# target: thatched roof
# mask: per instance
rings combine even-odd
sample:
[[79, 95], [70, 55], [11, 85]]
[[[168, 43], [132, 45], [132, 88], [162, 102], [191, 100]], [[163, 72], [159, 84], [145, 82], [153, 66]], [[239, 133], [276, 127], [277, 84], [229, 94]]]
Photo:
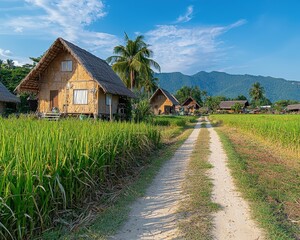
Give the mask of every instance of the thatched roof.
[[201, 107], [199, 103], [194, 99], [192, 97], [188, 97], [181, 105], [183, 106], [187, 106], [192, 105], [195, 107], [201, 108], [199, 107]]
[[51, 46], [48, 50], [44, 55], [40, 61], [31, 71], [21, 82], [16, 89], [16, 91], [21, 92], [35, 92], [35, 93], [39, 91], [39, 85], [38, 83], [40, 74], [44, 71], [60, 52], [65, 51], [69, 52], [85, 69], [87, 71], [91, 78], [98, 82], [99, 86], [102, 88], [105, 93], [109, 93], [123, 96], [134, 97], [134, 95], [124, 84], [118, 76], [105, 61], [101, 59], [81, 48], [59, 37]]
[[0, 81], [0, 102], [10, 102], [19, 103], [20, 101], [20, 99], [11, 93], [9, 91]]
[[286, 108], [287, 111], [300, 111], [300, 104], [291, 104], [293, 105], [288, 105]]
[[235, 101], [221, 101], [220, 106], [219, 104], [220, 109], [225, 109], [230, 110], [232, 106], [233, 106], [237, 103], [241, 104], [244, 107], [249, 106], [249, 104], [247, 100], [237, 100]]
[[174, 104], [172, 105], [179, 105], [179, 103], [177, 99], [174, 97], [176, 96], [174, 96], [166, 90], [161, 88], [158, 88], [154, 93], [149, 100], [151, 103], [151, 101], [157, 94], [161, 93], [168, 99]]

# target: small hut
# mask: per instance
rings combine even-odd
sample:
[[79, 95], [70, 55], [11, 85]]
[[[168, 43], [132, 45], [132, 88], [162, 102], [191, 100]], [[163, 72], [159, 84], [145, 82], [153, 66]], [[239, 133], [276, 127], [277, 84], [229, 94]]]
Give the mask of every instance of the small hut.
[[20, 99], [11, 93], [9, 91], [0, 81], [0, 115], [4, 113], [7, 106], [7, 104], [13, 103], [14, 104], [19, 103], [20, 101]]
[[189, 97], [180, 105], [183, 107], [184, 113], [189, 114], [194, 114], [195, 112], [195, 110], [199, 110], [201, 106], [200, 105], [196, 100], [191, 97]]
[[177, 106], [179, 106], [179, 103], [177, 99], [170, 93], [167, 90], [160, 88], [159, 87], [151, 97], [149, 101], [153, 112], [155, 115], [166, 114], [174, 114]]
[[249, 106], [249, 104], [247, 100], [237, 100], [233, 101], [221, 101], [219, 107], [219, 111], [225, 111], [231, 113], [232, 113], [235, 111], [232, 109], [235, 104], [240, 104], [242, 106], [241, 111], [241, 112], [245, 112], [247, 106]]
[[47, 113], [52, 111], [59, 112], [66, 115], [77, 115], [81, 114], [98, 116], [102, 118], [107, 117], [112, 117], [112, 114], [121, 114], [124, 110], [124, 105], [128, 99], [135, 96], [124, 84], [118, 76], [105, 61], [99, 58], [85, 50], [59, 37], [51, 46], [39, 62], [21, 82], [16, 89], [17, 92], [26, 92], [35, 94], [38, 100], [38, 107], [37, 111], [41, 113]]
[[289, 112], [300, 112], [300, 104], [291, 104], [293, 105], [289, 105], [286, 107], [286, 111]]

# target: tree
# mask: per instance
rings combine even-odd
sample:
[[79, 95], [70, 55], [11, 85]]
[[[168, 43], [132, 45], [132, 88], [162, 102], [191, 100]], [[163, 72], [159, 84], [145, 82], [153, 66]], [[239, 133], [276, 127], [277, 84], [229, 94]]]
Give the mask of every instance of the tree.
[[158, 63], [151, 59], [153, 52], [149, 49], [149, 45], [144, 42], [144, 37], [141, 35], [136, 37], [136, 39], [134, 40], [129, 39], [128, 35], [125, 32], [125, 46], [119, 45], [114, 48], [114, 55], [110, 57], [105, 60], [110, 64], [112, 64], [112, 69], [117, 73], [118, 73], [121, 78], [127, 87], [130, 87], [132, 91], [134, 87], [138, 85], [136, 82], [138, 79], [150, 77], [149, 73], [151, 73], [150, 69], [153, 68], [160, 71], [160, 67]]
[[190, 87], [186, 86], [184, 86], [178, 90], [177, 91], [175, 94], [175, 96], [180, 103], [182, 103], [189, 97], [191, 97], [197, 101], [200, 105], [203, 103], [202, 99], [205, 95], [206, 97], [206, 91], [201, 91], [199, 87], [197, 86]]
[[43, 54], [38, 57], [29, 57], [33, 62], [33, 67], [36, 66], [36, 65], [41, 59], [44, 55], [46, 53]]
[[6, 63], [1, 64], [5, 67], [4, 68], [8, 69], [12, 69], [16, 66], [14, 66], [14, 61], [12, 59], [8, 59], [4, 62]]
[[209, 96], [211, 97], [207, 97], [205, 102], [204, 104], [209, 110], [214, 112], [218, 109], [221, 102], [222, 101], [228, 100], [227, 99], [227, 98], [223, 96]]
[[150, 94], [154, 92], [158, 87], [158, 80], [160, 79], [153, 77], [153, 74], [148, 74], [144, 77], [146, 78], [141, 79], [140, 82], [141, 87], [143, 87], [145, 91], [146, 91], [148, 95], [148, 99], [150, 98]]
[[263, 87], [261, 86], [259, 82], [255, 82], [252, 86], [249, 91], [249, 95], [250, 95], [252, 99], [252, 103], [255, 107], [259, 106], [261, 101], [265, 99], [264, 92], [265, 94], [265, 91]]
[[247, 97], [243, 95], [238, 95], [237, 97], [232, 100], [247, 100]]
[[295, 100], [278, 100], [280, 101], [276, 101], [273, 106], [274, 109], [279, 112], [283, 111], [288, 105], [294, 104], [298, 104], [299, 102]]
[[240, 103], [236, 103], [231, 107], [232, 111], [233, 109], [235, 113], [238, 113], [242, 111], [243, 107], [244, 106]]

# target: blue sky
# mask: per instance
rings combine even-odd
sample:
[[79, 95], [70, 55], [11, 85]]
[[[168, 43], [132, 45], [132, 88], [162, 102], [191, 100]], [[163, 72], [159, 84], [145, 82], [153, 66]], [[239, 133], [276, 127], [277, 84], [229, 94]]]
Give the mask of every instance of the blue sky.
[[281, 77], [291, 80], [300, 80], [300, 1], [295, 0], [161, 0], [25, 0], [0, 0], [0, 59], [11, 58], [18, 64], [29, 62], [28, 57], [41, 55], [57, 37], [62, 37], [70, 41], [104, 59], [112, 54], [112, 50], [115, 45], [123, 43], [123, 36], [125, 31], [132, 38], [139, 34], [143, 34], [154, 52], [154, 59], [162, 66], [162, 72], [182, 72], [186, 74], [194, 74], [200, 71], [222, 71], [238, 74], [250, 74], [268, 76]]

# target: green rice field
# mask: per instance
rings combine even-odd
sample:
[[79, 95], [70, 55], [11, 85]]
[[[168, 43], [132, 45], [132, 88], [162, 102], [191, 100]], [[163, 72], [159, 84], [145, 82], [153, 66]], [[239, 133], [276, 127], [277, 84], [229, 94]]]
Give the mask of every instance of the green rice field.
[[87, 198], [92, 195], [96, 188], [108, 180], [113, 181], [114, 177], [128, 174], [132, 168], [143, 164], [142, 156], [154, 150], [161, 142], [161, 134], [157, 126], [146, 124], [118, 123], [70, 120], [64, 120], [57, 122], [51, 122], [26, 119], [0, 119], [0, 239], [29, 239], [52, 226], [54, 219], [58, 218], [60, 212], [78, 207]]
[[285, 149], [290, 150], [300, 155], [300, 115], [246, 115], [238, 114], [240, 115], [229, 114], [219, 115], [210, 116], [210, 119], [217, 122], [221, 122], [223, 124], [240, 129], [258, 136], [266, 140], [283, 147]]

